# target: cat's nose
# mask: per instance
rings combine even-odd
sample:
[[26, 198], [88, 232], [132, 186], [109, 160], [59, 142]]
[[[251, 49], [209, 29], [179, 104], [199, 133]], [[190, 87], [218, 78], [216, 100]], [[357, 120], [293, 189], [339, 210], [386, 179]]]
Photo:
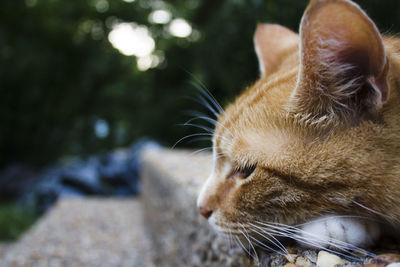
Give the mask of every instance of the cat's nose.
[[198, 209], [200, 214], [207, 219], [211, 216], [213, 212], [212, 210], [205, 206], [199, 206]]

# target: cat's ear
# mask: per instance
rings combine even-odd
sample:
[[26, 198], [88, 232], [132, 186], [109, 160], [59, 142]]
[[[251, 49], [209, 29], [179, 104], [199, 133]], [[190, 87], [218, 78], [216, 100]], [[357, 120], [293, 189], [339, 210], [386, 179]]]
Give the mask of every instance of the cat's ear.
[[299, 111], [321, 115], [330, 115], [354, 122], [362, 117], [374, 116], [388, 98], [389, 91], [387, 79], [389, 65], [381, 36], [376, 26], [366, 14], [355, 4], [346, 0], [312, 0], [309, 5], [302, 19], [300, 27], [300, 56], [301, 60], [298, 84], [291, 98], [291, 103]]
[[258, 23], [256, 31], [254, 37], [254, 41], [256, 53], [258, 57], [259, 64], [261, 75], [268, 75], [277, 70], [277, 69], [282, 61], [282, 58], [289, 48], [293, 48], [293, 46], [297, 46], [299, 42], [299, 36], [295, 33], [287, 28], [279, 25], [273, 24], [264, 24]]

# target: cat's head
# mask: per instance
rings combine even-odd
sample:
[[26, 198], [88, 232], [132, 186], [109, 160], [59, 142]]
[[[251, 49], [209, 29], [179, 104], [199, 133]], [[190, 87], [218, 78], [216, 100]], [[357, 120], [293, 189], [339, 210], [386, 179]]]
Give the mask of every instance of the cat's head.
[[389, 60], [381, 35], [372, 21], [356, 4], [346, 0], [315, 0], [310, 3], [301, 21], [299, 35], [280, 25], [259, 24], [255, 34], [255, 45], [261, 69], [261, 78], [240, 96], [219, 117], [213, 138], [213, 149], [214, 165], [212, 173], [203, 187], [198, 200], [199, 211], [221, 233], [240, 234], [248, 224], [279, 223], [290, 225], [302, 223], [327, 214], [371, 215], [367, 210], [360, 208], [358, 203], [375, 209], [374, 203], [384, 199], [382, 171], [386, 171], [390, 164], [384, 143], [390, 147], [392, 126], [397, 124], [394, 107], [399, 105], [388, 92], [393, 83], [389, 69]]

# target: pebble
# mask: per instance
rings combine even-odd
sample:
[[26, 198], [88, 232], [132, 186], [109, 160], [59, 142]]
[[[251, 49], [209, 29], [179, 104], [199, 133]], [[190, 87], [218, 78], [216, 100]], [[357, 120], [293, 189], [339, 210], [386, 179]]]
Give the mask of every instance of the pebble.
[[313, 266], [313, 265], [309, 259], [303, 257], [299, 257], [297, 258], [295, 263], [300, 266], [305, 267], [309, 267]]
[[283, 266], [284, 267], [299, 267], [299, 265], [291, 263], [288, 263]]
[[317, 261], [317, 266], [320, 267], [334, 267], [337, 265], [343, 265], [344, 263], [344, 261], [339, 257], [335, 255], [324, 251], [320, 251], [318, 254]]

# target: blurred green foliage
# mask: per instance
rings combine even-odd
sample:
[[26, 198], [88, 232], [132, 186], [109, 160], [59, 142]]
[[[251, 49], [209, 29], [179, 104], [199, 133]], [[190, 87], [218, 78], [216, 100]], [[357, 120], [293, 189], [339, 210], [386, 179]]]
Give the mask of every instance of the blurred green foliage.
[[12, 203], [0, 203], [0, 241], [11, 241], [15, 240], [34, 223], [37, 218], [37, 216], [33, 208], [19, 206], [18, 204]]
[[[205, 110], [184, 97], [195, 95], [195, 88], [191, 83], [193, 76], [208, 87], [218, 100], [224, 105], [258, 77], [258, 68], [252, 44], [252, 36], [257, 22], [262, 21], [282, 24], [296, 30], [307, 1], [287, 0], [138, 0], [127, 2], [120, 0], [69, 0], [1, 0], [0, 8], [0, 165], [18, 161], [41, 164], [57, 159], [62, 155], [85, 155], [129, 144], [142, 135], [155, 139], [166, 145], [171, 145], [181, 137], [195, 130], [176, 125], [188, 119], [183, 111], [192, 109]], [[164, 55], [165, 62], [158, 67], [144, 72], [137, 69], [135, 56], [122, 56], [109, 42], [107, 37], [112, 28], [112, 21], [134, 22], [148, 27], [156, 43], [156, 50]], [[395, 0], [358, 0], [383, 31], [397, 32], [400, 28], [400, 2]], [[174, 18], [183, 18], [192, 24], [199, 38], [177, 38], [168, 34], [166, 25], [154, 24], [148, 21], [149, 13], [161, 7], [170, 11]], [[106, 121], [110, 130], [109, 135], [102, 139], [94, 135], [94, 123], [100, 119]]]

